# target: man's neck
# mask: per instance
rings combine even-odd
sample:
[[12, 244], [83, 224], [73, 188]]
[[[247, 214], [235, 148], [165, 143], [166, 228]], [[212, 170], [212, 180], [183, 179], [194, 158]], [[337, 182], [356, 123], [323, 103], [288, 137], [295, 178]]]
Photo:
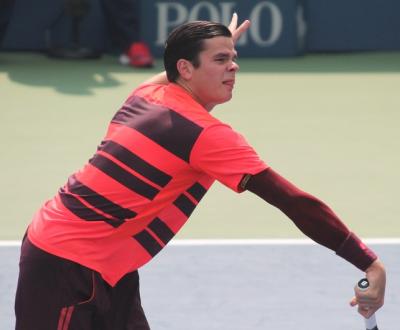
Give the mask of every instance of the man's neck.
[[183, 89], [197, 102], [201, 105], [209, 112], [212, 110], [215, 105], [213, 104], [206, 104], [203, 102], [201, 100], [193, 91], [189, 85], [182, 79], [180, 79], [178, 78], [175, 83]]

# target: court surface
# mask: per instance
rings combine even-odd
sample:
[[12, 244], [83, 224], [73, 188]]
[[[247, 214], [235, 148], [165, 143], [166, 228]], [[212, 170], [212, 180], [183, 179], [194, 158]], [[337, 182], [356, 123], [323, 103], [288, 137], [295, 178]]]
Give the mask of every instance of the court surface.
[[[363, 321], [354, 308], [348, 305], [353, 293], [352, 288], [362, 273], [324, 248], [317, 245], [287, 244], [195, 245], [173, 245], [166, 248], [150, 263], [140, 271], [142, 302], [152, 330], [248, 330], [252, 329], [309, 330], [364, 329]], [[388, 275], [387, 293], [385, 306], [376, 314], [381, 329], [393, 330], [398, 329], [398, 313], [400, 285], [400, 268], [398, 257], [400, 244], [391, 245], [371, 245], [386, 264]], [[17, 277], [17, 269], [18, 247], [1, 247], [0, 252], [0, 329], [11, 330], [14, 324], [13, 307], [13, 298]]]
[[[233, 101], [212, 111], [217, 117], [229, 123], [244, 135], [267, 163], [302, 188], [326, 201], [348, 225], [363, 238], [400, 238], [398, 187], [400, 183], [400, 93], [400, 53], [367, 53], [362, 54], [313, 55], [287, 59], [239, 59], [241, 71], [238, 75]], [[172, 245], [141, 271], [143, 303], [153, 329], [297, 329], [362, 329], [362, 321], [348, 305], [352, 288], [361, 273], [325, 249], [315, 245], [252, 245]], [[121, 67], [114, 57], [106, 56], [97, 61], [63, 61], [51, 60], [40, 54], [0, 53], [0, 140], [2, 153], [0, 198], [2, 211], [0, 225], [0, 240], [20, 240], [33, 212], [65, 182], [67, 176], [80, 167], [91, 157], [105, 132], [108, 121], [134, 87], [149, 76], [161, 70], [161, 61], [153, 70], [135, 70]], [[304, 238], [292, 223], [278, 211], [248, 193], [237, 195], [217, 183], [206, 196], [176, 240], [187, 239], [253, 239]], [[385, 308], [377, 315], [383, 329], [397, 329], [399, 298], [399, 244], [393, 245], [372, 245], [386, 263], [388, 270], [388, 290]], [[12, 329], [13, 320], [12, 307], [17, 273], [18, 247], [0, 247], [0, 329]]]

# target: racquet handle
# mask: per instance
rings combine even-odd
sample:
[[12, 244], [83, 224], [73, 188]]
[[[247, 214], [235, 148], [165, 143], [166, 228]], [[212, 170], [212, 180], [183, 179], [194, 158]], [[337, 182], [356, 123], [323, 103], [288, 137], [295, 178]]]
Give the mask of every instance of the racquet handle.
[[374, 314], [369, 318], [365, 318], [365, 325], [367, 330], [378, 330], [375, 314]]
[[[378, 330], [375, 314], [374, 314], [369, 318], [364, 318], [365, 322], [366, 330]], [[367, 290], [369, 286], [369, 282], [368, 279], [364, 278], [360, 280], [357, 285], [360, 290]]]

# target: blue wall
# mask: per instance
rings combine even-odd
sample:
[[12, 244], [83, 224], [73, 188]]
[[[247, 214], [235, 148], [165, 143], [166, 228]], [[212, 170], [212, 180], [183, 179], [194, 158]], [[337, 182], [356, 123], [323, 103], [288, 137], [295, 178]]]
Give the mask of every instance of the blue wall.
[[[14, 9], [5, 38], [3, 42], [3, 48], [10, 50], [46, 50], [50, 36], [54, 46], [67, 46], [70, 40], [71, 28], [71, 20], [63, 14], [64, 0], [16, 0]], [[102, 50], [106, 48], [109, 43], [103, 13], [97, 0], [90, 0], [90, 10], [81, 23], [81, 40], [83, 45]]]
[[382, 1], [374, 0], [306, 0], [307, 4], [306, 12], [308, 26], [307, 43], [307, 47], [308, 51], [346, 51], [369, 50], [396, 50], [400, 49], [400, 0], [386, 0]]
[[[173, 1], [151, 0], [143, 0], [140, 14], [143, 39], [147, 41], [156, 56], [161, 56], [165, 37], [175, 26], [187, 20], [200, 19], [217, 20], [227, 24], [233, 11], [238, 12], [241, 19], [250, 18], [253, 24], [250, 30], [240, 41], [237, 46], [240, 55], [245, 57], [288, 56], [298, 55], [305, 52], [328, 51], [389, 50], [400, 50], [400, 0], [394, 0], [300, 0], [232, 1], [210, 1], [179, 0]], [[53, 43], [57, 46], [67, 46], [70, 38], [71, 25], [70, 18], [63, 16], [57, 21], [65, 0], [16, 0], [16, 6], [2, 48], [9, 50], [46, 50], [48, 43], [48, 32], [51, 25]], [[81, 39], [82, 45], [105, 51], [110, 51], [110, 43], [104, 16], [98, 0], [90, 0], [91, 10], [82, 22], [82, 30]]]

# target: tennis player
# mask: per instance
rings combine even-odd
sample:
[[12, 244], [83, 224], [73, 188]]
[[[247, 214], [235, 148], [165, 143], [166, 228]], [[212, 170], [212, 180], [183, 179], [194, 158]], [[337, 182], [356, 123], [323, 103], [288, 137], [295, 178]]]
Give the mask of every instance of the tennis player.
[[140, 302], [138, 269], [152, 259], [174, 236], [185, 223], [212, 184], [216, 179], [236, 192], [251, 191], [282, 211], [310, 238], [332, 250], [364, 272], [370, 283], [370, 289], [362, 293], [356, 292], [353, 304], [359, 303], [360, 312], [365, 316], [370, 315], [383, 304], [385, 287], [385, 270], [375, 253], [361, 242], [322, 201], [301, 190], [280, 175], [260, 158], [244, 137], [209, 113], [214, 107], [231, 99], [239, 66], [236, 62], [235, 42], [251, 23], [247, 20], [238, 27], [235, 14], [229, 27], [216, 23], [201, 21], [187, 23], [175, 29], [169, 36], [165, 46], [164, 63], [166, 72], [157, 75], [135, 89], [112, 119], [105, 137], [94, 155], [82, 169], [71, 175], [53, 199], [46, 202], [34, 216], [22, 244], [18, 286], [16, 294], [16, 329], [55, 329], [59, 330], [76, 329], [116, 330], [121, 329], [150, 329]]

